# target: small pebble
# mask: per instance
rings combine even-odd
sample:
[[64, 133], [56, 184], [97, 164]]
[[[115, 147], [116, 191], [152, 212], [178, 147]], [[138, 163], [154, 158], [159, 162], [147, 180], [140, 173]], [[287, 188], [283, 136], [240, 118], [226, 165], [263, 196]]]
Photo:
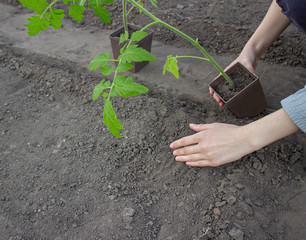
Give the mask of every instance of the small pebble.
[[236, 197], [235, 197], [231, 195], [231, 196], [228, 197], [227, 202], [229, 205], [234, 205], [235, 204], [237, 200]]
[[237, 228], [234, 228], [230, 230], [229, 233], [229, 234], [233, 239], [238, 240], [243, 240], [244, 238], [244, 234], [241, 230]]
[[219, 208], [215, 208], [214, 207], [213, 212], [215, 215], [220, 215], [221, 213], [220, 209]]

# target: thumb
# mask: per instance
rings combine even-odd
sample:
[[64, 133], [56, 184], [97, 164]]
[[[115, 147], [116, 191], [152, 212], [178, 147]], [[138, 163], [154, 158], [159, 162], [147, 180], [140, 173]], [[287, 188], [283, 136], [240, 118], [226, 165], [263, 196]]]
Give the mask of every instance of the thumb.
[[206, 130], [212, 127], [212, 125], [210, 124], [191, 124], [189, 125], [191, 129], [197, 132], [199, 132], [205, 130]]

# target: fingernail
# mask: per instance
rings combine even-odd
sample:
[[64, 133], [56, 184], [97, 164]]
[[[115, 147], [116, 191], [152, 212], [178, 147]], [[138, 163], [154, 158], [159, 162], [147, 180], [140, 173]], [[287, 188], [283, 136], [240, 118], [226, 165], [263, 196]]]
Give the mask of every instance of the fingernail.
[[180, 157], [176, 157], [175, 160], [178, 161], [182, 159]]

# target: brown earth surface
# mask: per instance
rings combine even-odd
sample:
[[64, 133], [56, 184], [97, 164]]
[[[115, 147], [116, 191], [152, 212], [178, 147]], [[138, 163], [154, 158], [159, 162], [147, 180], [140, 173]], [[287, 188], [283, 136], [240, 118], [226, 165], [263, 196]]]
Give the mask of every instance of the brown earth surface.
[[[0, 218], [0, 239], [134, 239], [184, 240], [189, 239], [259, 239], [302, 239], [306, 234], [305, 220], [306, 214], [305, 155], [306, 143], [305, 134], [300, 132], [246, 156], [239, 161], [216, 168], [191, 168], [174, 161], [169, 145], [174, 140], [193, 133], [188, 127], [189, 123], [227, 122], [239, 125], [246, 124], [280, 108], [279, 100], [303, 87], [306, 77], [305, 38], [293, 25], [279, 38], [263, 58], [257, 70], [268, 101], [268, 108], [261, 115], [251, 119], [237, 119], [225, 108], [219, 108], [209, 95], [207, 86], [216, 73], [211, 67], [187, 60], [180, 68], [181, 79], [161, 75], [162, 64], [166, 56], [177, 52], [194, 53], [194, 49], [179, 37], [165, 29], [155, 26], [153, 49], [158, 61], [147, 66], [139, 73], [130, 75], [137, 81], [147, 86], [151, 90], [147, 94], [126, 99], [114, 98], [115, 110], [124, 127], [124, 139], [115, 139], [102, 122], [103, 101], [90, 101], [93, 88], [102, 76], [88, 71], [88, 64], [95, 55], [109, 48], [108, 33], [121, 25], [120, 2], [112, 4], [109, 9], [112, 14], [112, 24], [104, 25], [88, 11], [83, 22], [77, 24], [67, 17], [61, 30], [44, 32], [35, 37], [27, 37], [24, 25], [31, 12], [18, 6], [18, 1], [0, 1]], [[198, 37], [202, 45], [225, 67], [235, 58], [258, 25], [269, 6], [270, 1], [249, 1], [235, 0], [213, 1], [178, 1], [159, 1], [159, 8], [148, 7], [158, 16], [194, 38]], [[143, 25], [150, 20], [144, 16], [132, 15], [129, 22]]]

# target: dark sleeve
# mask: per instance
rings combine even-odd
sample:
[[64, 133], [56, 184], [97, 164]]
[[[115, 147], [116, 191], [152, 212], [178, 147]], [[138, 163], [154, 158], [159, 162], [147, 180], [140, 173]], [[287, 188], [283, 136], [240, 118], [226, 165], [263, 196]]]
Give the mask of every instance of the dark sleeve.
[[305, 35], [306, 33], [306, 0], [275, 0], [282, 9], [282, 13], [286, 15], [296, 27], [298, 27]]

